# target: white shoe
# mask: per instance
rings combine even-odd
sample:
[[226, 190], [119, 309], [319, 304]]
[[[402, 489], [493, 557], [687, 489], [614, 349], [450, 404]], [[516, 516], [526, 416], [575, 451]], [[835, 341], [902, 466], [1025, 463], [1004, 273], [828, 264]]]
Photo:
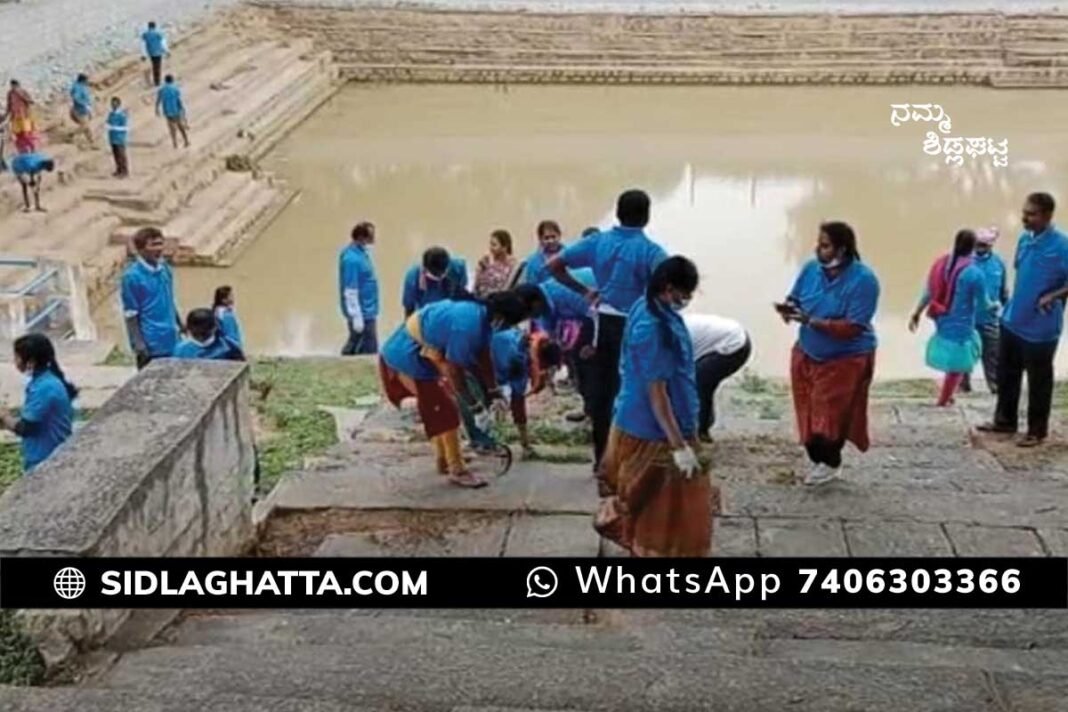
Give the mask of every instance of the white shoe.
[[820, 463], [813, 466], [803, 481], [804, 486], [816, 487], [827, 483], [835, 479], [839, 476], [840, 469], [832, 468], [825, 464]]

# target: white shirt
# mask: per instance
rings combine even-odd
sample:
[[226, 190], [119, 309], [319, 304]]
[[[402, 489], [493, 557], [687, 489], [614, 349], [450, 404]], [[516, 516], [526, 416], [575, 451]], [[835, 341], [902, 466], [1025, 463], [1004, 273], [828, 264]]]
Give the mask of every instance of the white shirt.
[[715, 315], [705, 314], [684, 314], [683, 319], [693, 342], [694, 356], [695, 360], [712, 353], [726, 355], [736, 352], [744, 346], [747, 336], [743, 327], [736, 321]]

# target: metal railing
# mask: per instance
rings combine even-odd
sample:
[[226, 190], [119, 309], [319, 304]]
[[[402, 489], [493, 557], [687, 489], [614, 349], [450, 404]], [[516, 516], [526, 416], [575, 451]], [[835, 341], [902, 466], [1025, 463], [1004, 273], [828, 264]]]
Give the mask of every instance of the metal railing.
[[0, 338], [13, 339], [26, 333], [37, 332], [45, 333], [54, 339], [92, 340], [96, 338], [95, 327], [90, 316], [85, 281], [80, 267], [57, 261], [15, 256], [0, 256]]

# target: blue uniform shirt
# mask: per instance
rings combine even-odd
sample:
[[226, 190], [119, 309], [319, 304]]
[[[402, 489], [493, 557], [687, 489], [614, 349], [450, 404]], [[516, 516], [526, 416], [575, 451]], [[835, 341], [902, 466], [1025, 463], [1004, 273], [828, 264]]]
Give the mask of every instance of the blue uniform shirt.
[[630, 310], [623, 339], [620, 371], [621, 387], [614, 404], [613, 424], [626, 433], [643, 440], [664, 441], [667, 437], [656, 420], [649, 395], [649, 385], [659, 381], [666, 382], [672, 410], [684, 437], [690, 438], [695, 436], [699, 409], [694, 355], [691, 337], [680, 315], [664, 305], [657, 315], [650, 311], [646, 299], [640, 299]]
[[160, 262], [154, 269], [142, 259], [138, 259], [126, 269], [121, 281], [121, 296], [125, 317], [136, 316], [150, 357], [168, 357], [172, 355], [177, 344], [179, 335], [173, 285], [173, 273], [166, 263]]
[[183, 339], [175, 349], [173, 357], [180, 359], [219, 360], [243, 360], [243, 355], [239, 346], [228, 338], [217, 334], [212, 340], [205, 344], [199, 343], [191, 338]]
[[536, 285], [553, 278], [547, 267], [549, 262], [554, 257], [560, 255], [566, 245], [562, 245], [560, 250], [552, 255], [548, 255], [540, 248], [533, 253], [528, 258], [525, 263], [524, 274], [524, 283]]
[[491, 344], [491, 351], [495, 374], [499, 385], [507, 385], [515, 396], [523, 396], [526, 392], [529, 382], [530, 356], [524, 334], [519, 328], [513, 327], [493, 333]]
[[864, 328], [860, 335], [848, 340], [835, 338], [808, 325], [801, 325], [799, 332], [799, 343], [802, 350], [815, 361], [824, 361], [847, 356], [874, 352], [877, 342], [872, 322], [877, 306], [880, 288], [878, 281], [873, 271], [864, 263], [854, 262], [844, 268], [832, 281], [817, 259], [811, 259], [802, 269], [789, 295], [810, 315], [822, 319], [843, 319]]
[[125, 109], [120, 108], [109, 112], [107, 119], [108, 139], [110, 145], [117, 146], [126, 146], [128, 134], [128, 116]]
[[243, 340], [239, 322], [233, 309], [229, 307], [223, 307], [221, 306], [215, 309], [215, 316], [218, 323], [219, 330], [224, 337], [240, 348], [243, 348]]
[[142, 38], [147, 56], [154, 58], [158, 58], [164, 56], [165, 41], [164, 34], [157, 29], [148, 29], [142, 34]]
[[76, 81], [71, 87], [70, 93], [75, 113], [81, 116], [86, 116], [90, 114], [92, 109], [92, 97], [88, 84]]
[[367, 320], [376, 319], [379, 313], [379, 286], [373, 262], [366, 246], [352, 243], [341, 251], [339, 259], [339, 285], [341, 312], [347, 318], [351, 318], [345, 296], [346, 290], [356, 290], [363, 318]]
[[46, 458], [71, 435], [74, 416], [73, 407], [65, 385], [55, 374], [48, 370], [43, 370], [34, 374], [26, 387], [23, 407], [19, 419], [31, 427], [31, 431], [21, 438], [21, 451], [24, 470], [28, 472]]
[[538, 285], [545, 296], [547, 304], [545, 313], [539, 316], [538, 321], [540, 327], [549, 332], [553, 331], [561, 320], [577, 320], [588, 316], [591, 310], [590, 303], [581, 295], [555, 280], [550, 279]]
[[991, 251], [982, 256], [977, 253], [973, 255], [973, 263], [982, 274], [987, 305], [988, 308], [981, 309], [977, 316], [977, 325], [984, 326], [998, 323], [998, 306], [1004, 305], [1005, 299], [1007, 274], [1005, 265], [1000, 256]]
[[978, 317], [982, 313], [986, 311], [987, 302], [983, 274], [974, 263], [959, 273], [954, 289], [952, 302], [947, 313], [935, 318], [936, 330], [940, 336], [951, 341], [962, 343], [973, 338]]
[[[490, 346], [492, 331], [487, 318], [486, 309], [481, 303], [469, 301], [441, 301], [422, 308], [418, 314], [422, 337], [426, 344], [442, 352], [448, 361], [466, 368], [474, 368], [477, 364], [481, 353]], [[436, 380], [441, 377], [435, 366], [420, 355], [421, 346], [408, 333], [406, 326], [402, 323], [381, 348], [381, 357], [391, 368], [416, 380]]]
[[161, 106], [162, 112], [165, 117], [169, 119], [176, 119], [181, 118], [184, 114], [184, 107], [181, 96], [181, 91], [177, 84], [173, 83], [165, 83], [158, 91], [158, 101]]
[[13, 173], [17, 175], [24, 175], [35, 174], [43, 170], [43, 164], [49, 159], [46, 155], [39, 153], [27, 153], [25, 154], [18, 154], [12, 158], [11, 165]]
[[439, 280], [426, 279], [426, 290], [420, 289], [421, 265], [414, 265], [407, 272], [403, 281], [402, 302], [405, 313], [409, 314], [425, 306], [442, 300], [455, 298], [459, 291], [466, 288], [468, 280], [467, 268], [463, 258], [451, 258], [450, 265], [443, 279]]
[[602, 301], [622, 313], [627, 313], [636, 301], [643, 296], [652, 272], [667, 255], [663, 248], [646, 236], [642, 229], [618, 226], [575, 242], [559, 253], [568, 268], [592, 268]]
[[1051, 224], [1042, 234], [1033, 237], [1026, 233], [1019, 238], [1014, 264], [1016, 271], [1014, 288], [1003, 317], [1004, 327], [1023, 340], [1034, 343], [1048, 343], [1059, 340], [1063, 324], [1064, 303], [1061, 299], [1051, 305], [1047, 312], [1040, 311], [1037, 306], [1039, 298], [1045, 294], [1068, 285], [1068, 238]]

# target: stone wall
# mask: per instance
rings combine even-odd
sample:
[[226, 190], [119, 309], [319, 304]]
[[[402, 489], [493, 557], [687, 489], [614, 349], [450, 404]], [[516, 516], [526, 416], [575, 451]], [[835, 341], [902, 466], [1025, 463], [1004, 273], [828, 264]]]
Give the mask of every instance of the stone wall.
[[425, 8], [382, 8], [311, 1], [255, 0], [251, 4], [286, 32], [313, 38], [332, 53], [344, 76], [359, 81], [433, 82], [549, 82], [715, 84], [877, 84], [896, 83], [975, 84], [1003, 87], [1068, 85], [1068, 16], [973, 13], [855, 15], [816, 14], [696, 14], [555, 13], [510, 11], [454, 11]]
[[[254, 455], [247, 368], [245, 364], [164, 360], [154, 363], [125, 385], [93, 416], [92, 420], [35, 471], [12, 486], [0, 500], [0, 556], [222, 556], [240, 554], [252, 541], [251, 504]], [[83, 611], [23, 611], [22, 618], [50, 667], [79, 652], [107, 641], [130, 615], [129, 610], [87, 610]]]

